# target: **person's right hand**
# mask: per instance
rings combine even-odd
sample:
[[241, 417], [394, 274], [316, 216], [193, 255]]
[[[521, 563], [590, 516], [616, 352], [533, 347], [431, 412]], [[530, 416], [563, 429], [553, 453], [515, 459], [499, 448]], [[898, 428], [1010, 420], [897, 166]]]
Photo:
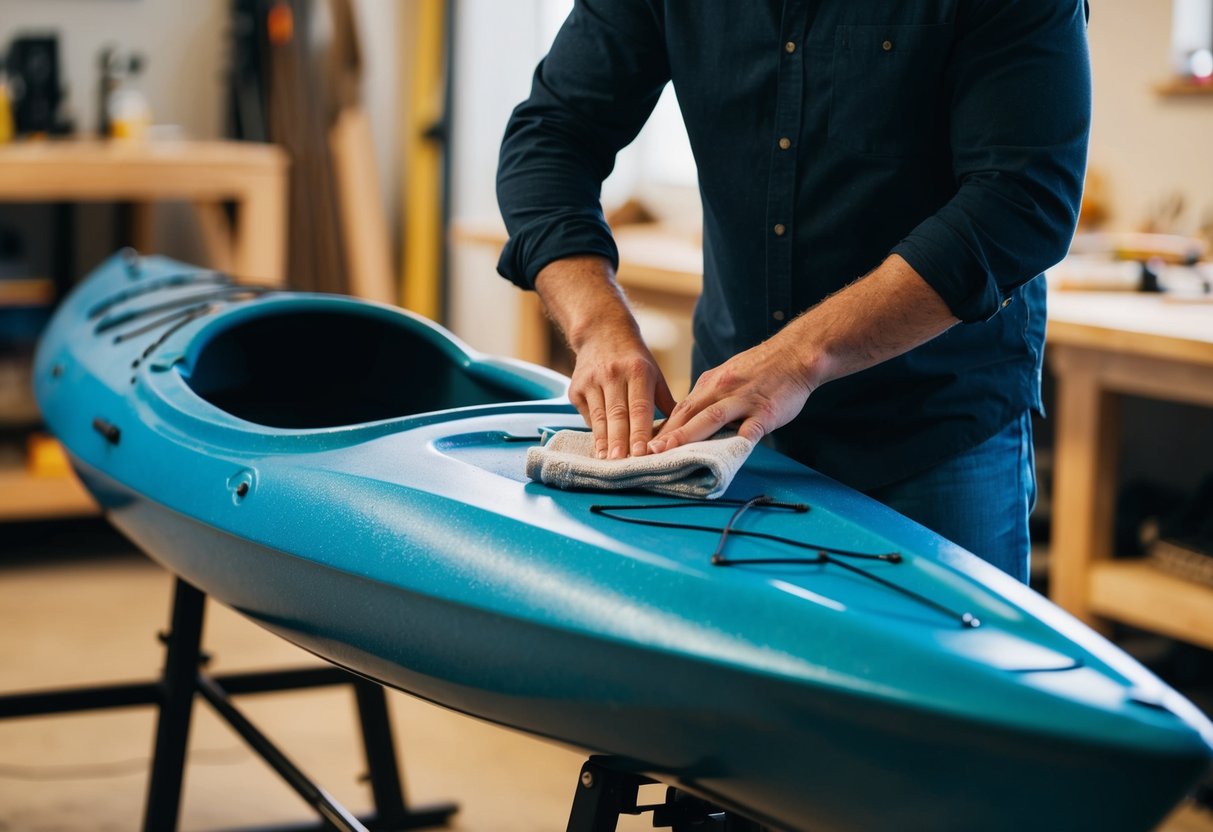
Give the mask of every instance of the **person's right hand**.
[[561, 329], [576, 357], [569, 398], [592, 430], [598, 457], [616, 459], [646, 454], [653, 431], [654, 405], [668, 416], [675, 403], [660, 369], [644, 342], [623, 295], [615, 281], [611, 262], [599, 256], [576, 256], [559, 259], [541, 269], [534, 282], [548, 312]]
[[653, 434], [654, 407], [668, 415], [676, 405], [661, 371], [651, 353], [632, 327], [611, 327], [603, 325], [584, 341], [576, 354], [576, 362], [569, 393], [571, 401], [593, 431], [595, 451], [600, 459], [618, 459], [648, 454], [648, 444]]

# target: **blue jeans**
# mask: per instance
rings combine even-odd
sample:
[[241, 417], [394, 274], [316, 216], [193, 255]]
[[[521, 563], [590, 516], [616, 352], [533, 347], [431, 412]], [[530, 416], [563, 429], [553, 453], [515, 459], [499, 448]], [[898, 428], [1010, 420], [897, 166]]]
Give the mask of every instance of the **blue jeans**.
[[978, 446], [908, 479], [866, 492], [872, 497], [977, 555], [1024, 583], [1028, 582], [1029, 550], [1028, 517], [1037, 498], [1030, 413], [1026, 412], [1001, 431]]

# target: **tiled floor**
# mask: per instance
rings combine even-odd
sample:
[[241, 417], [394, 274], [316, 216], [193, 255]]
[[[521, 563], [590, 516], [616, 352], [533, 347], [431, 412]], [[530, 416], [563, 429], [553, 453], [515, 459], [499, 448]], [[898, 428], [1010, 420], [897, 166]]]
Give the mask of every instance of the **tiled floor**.
[[[154, 635], [166, 625], [172, 578], [96, 526], [73, 524], [57, 528], [29, 527], [18, 534], [0, 526], [0, 692], [145, 679], [158, 672], [163, 653]], [[153, 721], [150, 708], [0, 722], [0, 832], [126, 832], [140, 828]], [[416, 803], [452, 799], [461, 805], [454, 829], [482, 832], [539, 832], [564, 830], [582, 755], [460, 716], [393, 692], [389, 697], [410, 800]], [[308, 809], [203, 705], [196, 707], [181, 825], [182, 830], [245, 828], [308, 820]], [[241, 697], [239, 704], [306, 772], [355, 812], [370, 808], [369, 795], [355, 777], [362, 771], [351, 696], [346, 688]], [[208, 604], [206, 646], [215, 656], [214, 671], [263, 669], [313, 662], [307, 655], [216, 604]], [[1213, 832], [1213, 815], [1183, 807], [1162, 827], [1168, 832]], [[646, 819], [626, 819], [620, 832], [651, 828]]]

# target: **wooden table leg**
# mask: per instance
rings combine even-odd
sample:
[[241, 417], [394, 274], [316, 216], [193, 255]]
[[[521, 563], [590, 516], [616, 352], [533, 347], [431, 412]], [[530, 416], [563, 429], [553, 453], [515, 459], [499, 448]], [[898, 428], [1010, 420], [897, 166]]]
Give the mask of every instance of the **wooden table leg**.
[[1099, 376], [1101, 356], [1088, 350], [1053, 347], [1051, 363], [1057, 379], [1058, 391], [1050, 566], [1050, 594], [1055, 602], [1089, 624], [1095, 622], [1089, 607], [1089, 572], [1095, 560], [1112, 556], [1119, 427], [1119, 397], [1103, 388]]
[[282, 285], [287, 281], [285, 273], [287, 212], [285, 183], [267, 178], [263, 181], [252, 182], [237, 204], [233, 267], [236, 277], [256, 282]]
[[231, 225], [223, 204], [219, 202], [193, 202], [193, 208], [207, 253], [208, 265], [218, 271], [230, 273], [235, 272], [233, 243]]

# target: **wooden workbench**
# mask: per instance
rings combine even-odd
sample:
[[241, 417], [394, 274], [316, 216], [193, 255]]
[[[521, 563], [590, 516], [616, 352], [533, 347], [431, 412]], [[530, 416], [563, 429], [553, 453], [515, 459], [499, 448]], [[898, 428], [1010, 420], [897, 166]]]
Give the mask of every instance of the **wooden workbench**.
[[1206, 647], [1213, 647], [1213, 588], [1188, 582], [1156, 570], [1140, 560], [1113, 560], [1113, 532], [1119, 439], [1119, 404], [1121, 396], [1130, 395], [1213, 407], [1213, 304], [1172, 303], [1162, 296], [1127, 292], [1051, 292], [1046, 358], [1057, 381], [1056, 432], [1050, 570], [1052, 599], [1091, 624], [1106, 617]]
[[97, 201], [130, 202], [141, 205], [164, 200], [181, 200], [202, 208], [204, 217], [213, 216], [212, 208], [229, 202], [237, 206], [230, 267], [240, 278], [269, 283], [283, 283], [286, 247], [287, 156], [278, 146], [246, 142], [173, 140], [142, 142], [84, 140], [25, 141], [0, 145], [0, 201]]
[[[285, 282], [287, 156], [274, 145], [220, 141], [184, 141], [125, 142], [90, 140], [55, 140], [0, 144], [0, 202], [66, 202], [99, 201], [130, 202], [137, 206], [136, 233], [147, 233], [148, 206], [156, 201], [177, 200], [194, 204], [216, 267], [229, 271], [244, 280], [274, 284]], [[73, 476], [38, 477], [18, 468], [0, 469], [0, 521], [79, 515], [97, 511], [92, 500]], [[227, 202], [236, 206], [235, 226], [229, 232], [222, 208]]]

